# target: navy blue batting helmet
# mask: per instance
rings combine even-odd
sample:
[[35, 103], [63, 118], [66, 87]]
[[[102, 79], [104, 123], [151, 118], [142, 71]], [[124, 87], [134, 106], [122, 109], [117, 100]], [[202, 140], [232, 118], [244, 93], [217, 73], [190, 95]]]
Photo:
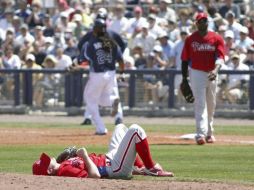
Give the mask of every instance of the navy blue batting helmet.
[[94, 27], [106, 27], [106, 23], [104, 19], [98, 18], [96, 19], [95, 19], [94, 23]]

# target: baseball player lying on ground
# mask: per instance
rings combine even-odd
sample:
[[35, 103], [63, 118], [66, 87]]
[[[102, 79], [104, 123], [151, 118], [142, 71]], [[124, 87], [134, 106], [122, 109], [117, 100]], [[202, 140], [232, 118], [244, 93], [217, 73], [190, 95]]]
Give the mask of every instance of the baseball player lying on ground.
[[[172, 177], [175, 175], [171, 172], [164, 171], [161, 166], [153, 161], [148, 143], [146, 134], [143, 128], [136, 124], [131, 125], [129, 129], [123, 124], [118, 124], [115, 128], [109, 144], [109, 153], [96, 155], [95, 153], [88, 154], [86, 148], [81, 148], [75, 151], [75, 148], [67, 149], [61, 154], [58, 156], [57, 160], [54, 158], [50, 158], [46, 153], [42, 153], [39, 160], [35, 161], [32, 167], [33, 175], [50, 175], [71, 177], [92, 178], [120, 178], [131, 177], [132, 174], [148, 175], [162, 177]], [[138, 156], [135, 154], [138, 153]]]

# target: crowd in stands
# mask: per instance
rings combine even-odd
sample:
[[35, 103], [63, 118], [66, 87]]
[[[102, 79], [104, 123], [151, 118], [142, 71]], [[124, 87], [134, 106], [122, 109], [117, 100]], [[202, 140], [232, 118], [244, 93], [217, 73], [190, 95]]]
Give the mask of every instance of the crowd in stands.
[[[199, 12], [208, 12], [209, 29], [218, 32], [225, 40], [226, 63], [222, 69], [227, 70], [245, 70], [254, 69], [254, 3], [250, 0], [198, 0], [194, 1], [186, 0], [91, 0], [57, 0], [53, 1], [41, 0], [1, 0], [0, 5], [0, 68], [15, 69], [29, 68], [40, 69], [46, 68], [65, 69], [70, 66], [79, 53], [77, 46], [79, 39], [91, 29], [95, 18], [99, 11], [107, 14], [107, 28], [120, 34], [128, 44], [124, 54], [124, 59], [130, 69], [152, 69], [156, 70], [173, 69], [181, 70], [181, 53], [185, 38], [195, 30], [195, 15]], [[220, 75], [219, 99], [231, 103], [237, 102], [244, 95], [243, 86], [248, 85], [249, 75]], [[168, 89], [167, 82], [163, 76], [144, 75], [144, 84], [146, 101], [160, 102], [167, 96]], [[175, 88], [178, 89], [181, 76], [176, 75]], [[42, 89], [40, 89], [35, 93], [39, 104]], [[38, 75], [36, 80], [42, 80], [43, 76]], [[175, 90], [176, 96], [179, 91]]]

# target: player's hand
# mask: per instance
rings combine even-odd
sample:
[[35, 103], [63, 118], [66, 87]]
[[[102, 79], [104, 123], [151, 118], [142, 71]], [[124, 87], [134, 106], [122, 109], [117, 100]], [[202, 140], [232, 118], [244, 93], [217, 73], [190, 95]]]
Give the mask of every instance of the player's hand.
[[83, 147], [83, 148], [78, 149], [76, 153], [77, 155], [78, 156], [82, 158], [87, 158], [88, 156], [87, 150]]
[[212, 71], [208, 73], [208, 79], [211, 81], [215, 80], [217, 76], [217, 72], [213, 71]]

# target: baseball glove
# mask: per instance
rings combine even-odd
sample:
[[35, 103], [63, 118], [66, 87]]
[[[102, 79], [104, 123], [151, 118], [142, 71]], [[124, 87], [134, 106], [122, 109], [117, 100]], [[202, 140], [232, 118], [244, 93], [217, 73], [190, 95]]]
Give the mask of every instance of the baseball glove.
[[58, 155], [56, 159], [57, 163], [62, 163], [64, 161], [69, 159], [70, 158], [75, 157], [77, 156], [76, 152], [77, 150], [75, 146], [73, 147], [71, 147], [65, 148], [63, 152]]
[[182, 94], [187, 102], [189, 103], [193, 103], [194, 101], [194, 97], [190, 86], [189, 85], [188, 81], [187, 80], [183, 80], [180, 86], [180, 91], [181, 89]]

